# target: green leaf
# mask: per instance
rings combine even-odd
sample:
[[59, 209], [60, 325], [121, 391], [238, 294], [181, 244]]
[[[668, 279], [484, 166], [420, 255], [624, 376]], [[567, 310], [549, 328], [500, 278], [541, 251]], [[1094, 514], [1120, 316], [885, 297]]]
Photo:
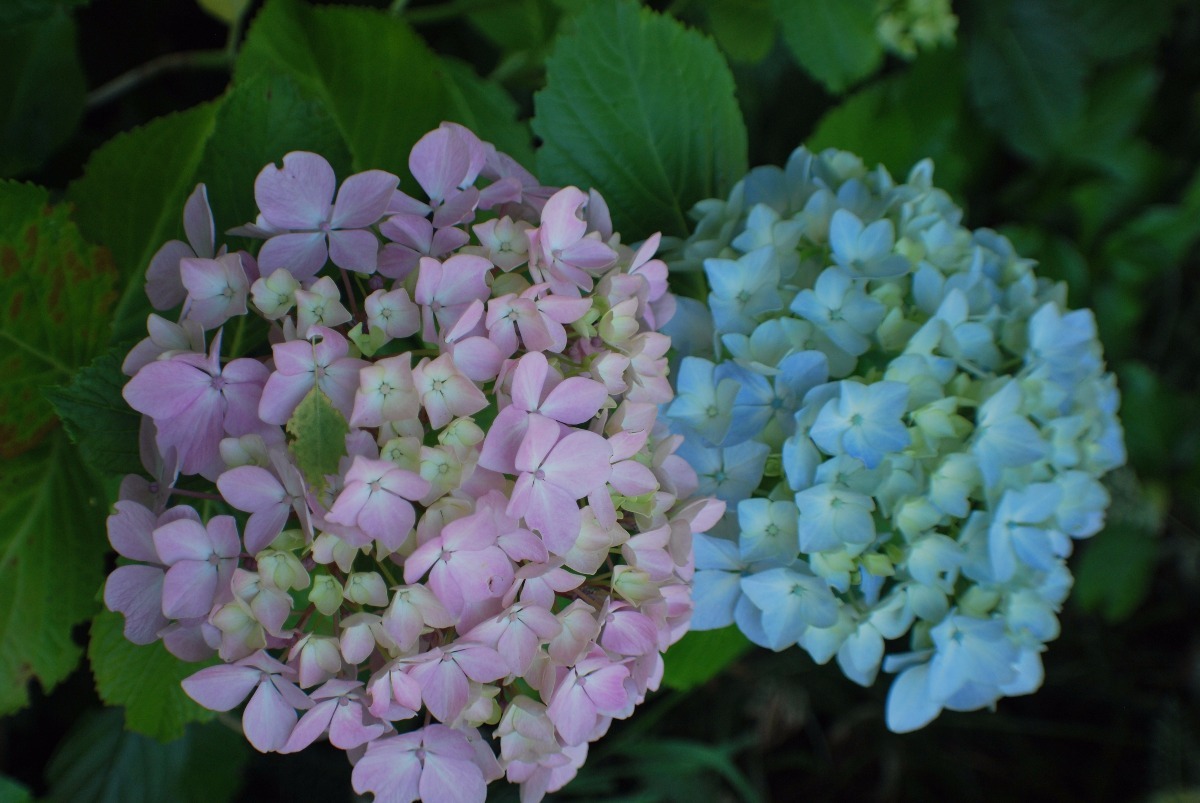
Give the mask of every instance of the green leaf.
[[1135, 527], [1117, 525], [1109, 527], [1093, 538], [1082, 548], [1076, 571], [1076, 577], [1072, 598], [1082, 610], [1101, 614], [1109, 623], [1117, 623], [1125, 620], [1135, 611], [1147, 595], [1158, 555], [1158, 542], [1148, 533]]
[[346, 454], [345, 437], [350, 430], [346, 420], [319, 388], [314, 387], [295, 410], [286, 426], [287, 431], [293, 438], [291, 448], [298, 467], [311, 485], [317, 488], [324, 488], [326, 474], [336, 473], [339, 459]]
[[1043, 160], [1062, 149], [1083, 110], [1087, 63], [1071, 19], [1059, 4], [1038, 0], [976, 0], [969, 7], [975, 10], [976, 33], [967, 39], [968, 73], [972, 99], [984, 121], [1002, 136], [1013, 149], [1034, 160]]
[[1140, 0], [1134, 4], [1126, 0], [1061, 0], [1067, 14], [1073, 21], [1079, 36], [1090, 57], [1098, 61], [1116, 60], [1153, 46], [1169, 29], [1174, 10], [1179, 0]]
[[670, 648], [665, 657], [665, 671], [663, 681], [666, 686], [681, 691], [686, 691], [707, 682], [753, 646], [736, 627], [727, 627], [719, 630], [689, 632], [677, 643]]
[[41, 389], [70, 379], [73, 369], [91, 359], [106, 338], [115, 277], [108, 252], [85, 243], [65, 206], [49, 207], [46, 190], [10, 182], [0, 182], [0, 377], [0, 458], [11, 457], [35, 445], [53, 425], [54, 413], [42, 396]]
[[876, 70], [883, 61], [883, 48], [876, 35], [877, 2], [873, 0], [772, 0], [775, 13], [782, 26], [784, 39], [798, 63], [833, 93], [839, 93]]
[[123, 636], [124, 616], [105, 610], [96, 615], [91, 626], [88, 656], [99, 697], [109, 706], [124, 706], [125, 726], [128, 730], [164, 741], [181, 737], [188, 722], [209, 720], [216, 714], [196, 704], [183, 691], [179, 682], [199, 670], [203, 665], [186, 663], [168, 652], [160, 641], [146, 646], [133, 644]]
[[895, 177], [902, 178], [922, 158], [934, 159], [938, 186], [955, 196], [983, 147], [982, 138], [970, 131], [964, 114], [963, 67], [956, 53], [949, 51], [936, 51], [921, 56], [911, 67], [858, 91], [824, 115], [807, 144], [813, 151], [833, 147], [860, 155], [868, 165], [882, 163]]
[[80, 230], [91, 240], [109, 247], [121, 278], [121, 296], [115, 311], [112, 342], [117, 343], [144, 337], [145, 318], [151, 309], [144, 292], [144, 273], [154, 253], [169, 239], [183, 237], [183, 207], [196, 182], [196, 169], [213, 126], [218, 104], [209, 102], [186, 111], [155, 119], [146, 126], [118, 135], [95, 151], [89, 159], [82, 177], [68, 187], [67, 198], [76, 205]]
[[89, 4], [90, 0], [5, 0], [0, 6], [0, 26], [6, 27], [43, 19], [62, 11], [84, 6]]
[[58, 747], [45, 770], [51, 790], [47, 800], [52, 803], [224, 803], [236, 792], [239, 773], [247, 755], [241, 735], [215, 723], [203, 726], [191, 725], [183, 737], [166, 743], [123, 730], [120, 711], [113, 709], [86, 713]]
[[534, 132], [544, 140], [538, 152], [539, 177], [547, 183], [595, 187], [606, 197], [615, 225], [630, 242], [657, 231], [685, 237], [688, 227], [685, 212], [700, 199], [724, 195], [746, 171], [746, 131], [735, 99], [732, 75], [714, 43], [676, 21], [624, 0], [591, 3], [573, 20], [574, 30], [561, 36], [547, 65], [547, 87], [535, 96]]
[[37, 167], [66, 141], [76, 129], [84, 110], [85, 82], [76, 47], [74, 20], [64, 11], [60, 10], [40, 19], [22, 24], [0, 24], [0, 75], [7, 76], [0, 84], [0, 176], [18, 175]]
[[512, 0], [499, 4], [478, 4], [465, 15], [472, 27], [507, 54], [530, 50], [541, 51], [552, 39], [561, 13], [552, 0]]
[[120, 393], [127, 379], [120, 369], [126, 349], [116, 348], [103, 354], [75, 374], [70, 383], [50, 389], [46, 394], [71, 439], [79, 448], [85, 465], [102, 474], [117, 475], [143, 472], [138, 443], [141, 417], [128, 406]]
[[196, 181], [205, 182], [218, 233], [254, 220], [258, 211], [254, 197], [254, 181], [267, 163], [278, 164], [289, 151], [302, 150], [318, 153], [327, 159], [339, 175], [347, 175], [350, 167], [350, 154], [325, 103], [286, 75], [253, 75], [232, 88], [218, 110], [215, 125], [196, 171]]
[[735, 61], [747, 63], [757, 63], [767, 56], [775, 42], [779, 30], [769, 0], [712, 0], [706, 6], [708, 26], [719, 46]]
[[[683, 800], [712, 795], [713, 788], [710, 774], [718, 776], [737, 792], [737, 798], [745, 803], [758, 803], [763, 800], [747, 777], [731, 758], [732, 745], [711, 745], [689, 740], [660, 738], [630, 745], [627, 749], [631, 765], [645, 785], [672, 799]], [[674, 793], [682, 782], [691, 788], [691, 793], [676, 797]], [[664, 772], [663, 768], [670, 768], [670, 772]]]
[[250, 0], [197, 0], [200, 7], [217, 19], [228, 25], [235, 23], [245, 12], [250, 4]]
[[[354, 170], [384, 169], [403, 177], [408, 176], [407, 155], [418, 139], [446, 119], [472, 126], [479, 136], [492, 142], [512, 135], [511, 123], [489, 113], [494, 98], [478, 106], [476, 93], [462, 88], [446, 67], [400, 17], [367, 8], [311, 7], [293, 0], [269, 0], [251, 26], [236, 66], [235, 79], [239, 84], [255, 75], [285, 73], [325, 102], [353, 157]], [[463, 100], [453, 98], [457, 91], [471, 107], [464, 111]]]
[[108, 547], [104, 534], [104, 511], [101, 492], [93, 478], [83, 468], [64, 434], [56, 431], [42, 447], [0, 464], [0, 716], [28, 704], [28, 680], [36, 678], [46, 692], [67, 676], [77, 664], [81, 651], [72, 638], [72, 628], [92, 615], [97, 607], [97, 593], [103, 578], [103, 556]]
[[34, 799], [28, 788], [24, 785], [6, 776], [0, 775], [0, 802], [5, 803], [33, 803]]

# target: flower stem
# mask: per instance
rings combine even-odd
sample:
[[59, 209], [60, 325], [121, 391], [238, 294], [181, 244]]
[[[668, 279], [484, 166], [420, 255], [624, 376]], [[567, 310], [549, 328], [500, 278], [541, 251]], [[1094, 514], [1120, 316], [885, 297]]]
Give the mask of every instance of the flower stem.
[[196, 69], [207, 70], [213, 69], [228, 70], [233, 62], [229, 49], [218, 49], [170, 53], [159, 56], [120, 75], [88, 93], [86, 100], [86, 109], [94, 109], [113, 101], [164, 73], [187, 69]]

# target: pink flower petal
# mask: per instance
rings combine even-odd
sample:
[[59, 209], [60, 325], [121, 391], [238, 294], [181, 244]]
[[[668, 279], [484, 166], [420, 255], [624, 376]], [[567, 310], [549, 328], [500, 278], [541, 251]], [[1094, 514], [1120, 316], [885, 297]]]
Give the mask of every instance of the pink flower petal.
[[180, 261], [185, 258], [196, 256], [192, 248], [185, 243], [178, 240], [171, 240], [164, 244], [153, 256], [147, 269], [145, 289], [153, 307], [159, 310], [167, 310], [180, 304], [186, 296], [186, 290], [183, 285], [180, 274]]
[[279, 268], [287, 269], [297, 280], [305, 280], [313, 277], [324, 265], [328, 256], [328, 252], [325, 235], [320, 232], [301, 232], [276, 235], [267, 240], [259, 251], [258, 260], [260, 271], [268, 276]]
[[246, 706], [242, 719], [243, 729], [248, 741], [260, 752], [279, 751], [286, 743], [298, 719], [295, 709], [285, 701], [279, 690], [275, 686], [271, 679], [264, 679]]
[[338, 707], [338, 699], [331, 699], [320, 702], [301, 716], [285, 742], [277, 751], [281, 753], [293, 753], [304, 749], [321, 737], [328, 729]]
[[345, 269], [367, 274], [375, 272], [380, 244], [377, 238], [371, 231], [360, 229], [348, 229], [329, 232], [329, 257], [334, 264]]
[[396, 176], [381, 170], [369, 170], [349, 177], [342, 183], [332, 210], [331, 224], [334, 229], [361, 229], [375, 224], [384, 214], [391, 199], [397, 188], [399, 180]]
[[259, 683], [263, 676], [261, 671], [253, 667], [234, 665], [219, 665], [202, 669], [181, 682], [182, 689], [195, 701], [209, 710], [221, 712], [231, 710], [242, 702]]
[[184, 560], [174, 565], [167, 571], [163, 585], [162, 609], [165, 616], [172, 619], [182, 619], [199, 617], [207, 615], [212, 607], [218, 588], [219, 573], [216, 567], [208, 563], [191, 560]]
[[114, 505], [116, 512], [107, 518], [107, 530], [110, 543], [119, 554], [130, 559], [150, 563], [159, 563], [160, 559], [153, 542], [152, 534], [157, 522], [153, 513], [142, 505], [132, 501], [122, 500]]
[[422, 773], [422, 763], [414, 752], [420, 745], [420, 736], [415, 732], [370, 742], [365, 754], [354, 767], [352, 774], [352, 787], [358, 794], [374, 793], [376, 800], [388, 803], [411, 803], [420, 797], [419, 784]]
[[336, 186], [336, 177], [328, 162], [317, 154], [306, 152], [291, 152], [284, 157], [282, 170], [271, 163], [262, 169], [255, 181], [255, 198], [264, 219], [276, 228], [310, 230], [327, 221]]
[[608, 398], [608, 392], [602, 384], [594, 380], [582, 377], [569, 377], [555, 387], [541, 404], [539, 411], [544, 415], [568, 425], [579, 425], [593, 418]]
[[514, 407], [529, 412], [537, 411], [542, 397], [542, 392], [548, 372], [548, 362], [545, 356], [539, 352], [530, 352], [521, 357], [513, 374], [511, 395]]
[[107, 579], [104, 590], [104, 602], [108, 609], [125, 615], [124, 633], [127, 639], [136, 644], [149, 644], [157, 641], [159, 632], [170, 622], [162, 613], [162, 592], [164, 573], [161, 568], [141, 565], [118, 566]]
[[573, 495], [575, 499], [581, 498], [606, 483], [611, 473], [611, 450], [605, 438], [588, 431], [578, 430], [570, 433], [561, 439], [541, 464], [548, 480]]

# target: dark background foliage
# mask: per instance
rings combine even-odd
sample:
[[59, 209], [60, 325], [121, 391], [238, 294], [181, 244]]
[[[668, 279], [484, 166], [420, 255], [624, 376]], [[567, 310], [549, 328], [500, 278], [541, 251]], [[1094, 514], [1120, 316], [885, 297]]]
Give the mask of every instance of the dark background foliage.
[[[886, 684], [865, 691], [799, 653], [746, 652], [733, 634], [690, 636], [668, 655], [668, 683], [630, 721], [618, 722], [559, 800], [647, 801], [852, 799], [1200, 800], [1200, 494], [1200, 170], [1200, 4], [1171, 0], [956, 0], [957, 41], [906, 59], [886, 52], [873, 33], [884, 0], [680, 0], [652, 3], [653, 18], [617, 0], [458, 0], [344, 4], [374, 8], [329, 11], [294, 0], [204, 5], [233, 10], [223, 20], [191, 0], [11, 0], [0, 6], [0, 175], [47, 189], [0, 185], [0, 256], [26, 271], [0, 279], [0, 342], [24, 327], [55, 364], [0, 355], [5, 385], [0, 410], [0, 714], [0, 801], [351, 801], [345, 757], [324, 744], [295, 757], [253, 754], [227, 716], [206, 719], [177, 692], [177, 679], [192, 672], [162, 652], [129, 652], [112, 615], [97, 615], [102, 574], [113, 564], [102, 530], [115, 473], [137, 469], [131, 416], [120, 403], [115, 359], [142, 325], [137, 274], [158, 243], [175, 235], [183, 198], [198, 179], [228, 203], [216, 210], [222, 227], [253, 215], [249, 189], [259, 166], [298, 146], [321, 149], [341, 171], [379, 166], [402, 172], [414, 138], [446, 117], [467, 122], [552, 182], [593, 183], [611, 199], [619, 227], [633, 240], [657, 229], [682, 236], [690, 203], [728, 188], [748, 164], [782, 163], [797, 144], [848, 149], [901, 175], [920, 157], [936, 160], [936, 181], [964, 205], [967, 225], [1000, 228], [1048, 275], [1069, 282], [1071, 305], [1095, 308], [1109, 365], [1120, 376], [1130, 464], [1107, 479], [1114, 501], [1108, 529], [1078, 548], [1071, 565], [1078, 581], [1046, 658], [1046, 685], [1034, 696], [1002, 700], [996, 713], [946, 714], [915, 735], [890, 735], [881, 720]], [[83, 266], [69, 278], [83, 299], [21, 310], [23, 295], [66, 281], [61, 265]], [[666, 179], [650, 190], [631, 188], [617, 168], [650, 159]], [[635, 108], [646, 109], [644, 141], [617, 136]], [[113, 137], [184, 109], [194, 109], [113, 141]], [[701, 165], [678, 156], [707, 148], [713, 157]], [[682, 66], [678, 86], [660, 80], [669, 65]], [[582, 107], [589, 116], [578, 131], [566, 122]], [[496, 800], [516, 800], [514, 791], [492, 787]], [[684, 24], [715, 41], [682, 34]]]

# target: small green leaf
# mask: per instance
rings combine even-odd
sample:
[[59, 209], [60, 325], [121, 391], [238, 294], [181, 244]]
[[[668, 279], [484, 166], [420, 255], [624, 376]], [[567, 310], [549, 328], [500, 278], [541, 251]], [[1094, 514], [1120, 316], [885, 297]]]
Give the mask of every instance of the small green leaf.
[[291, 448], [298, 467], [312, 486], [319, 488], [325, 487], [325, 474], [336, 473], [339, 459], [346, 454], [345, 437], [350, 430], [346, 420], [321, 390], [314, 387], [296, 409], [286, 426], [287, 431], [293, 438]]
[[873, 0], [773, 0], [774, 11], [782, 26], [784, 39], [798, 63], [833, 93], [839, 93], [876, 70], [883, 61], [883, 48], [876, 35], [877, 2]]
[[0, 458], [12, 457], [38, 443], [53, 425], [54, 413], [42, 396], [42, 389], [69, 380], [73, 369], [89, 361], [106, 339], [115, 275], [108, 252], [85, 243], [66, 206], [49, 207], [45, 190], [12, 182], [0, 182], [0, 347]]
[[85, 471], [63, 432], [54, 432], [42, 446], [15, 459], [0, 462], [0, 716], [28, 704], [28, 681], [36, 678], [47, 692], [76, 667], [81, 651], [72, 638], [72, 628], [95, 613], [108, 544], [104, 536], [104, 501], [94, 478]]
[[1135, 611], [1148, 594], [1158, 554], [1158, 544], [1151, 534], [1135, 527], [1116, 525], [1107, 528], [1083, 546], [1076, 570], [1073, 598], [1080, 609], [1101, 614], [1107, 622], [1114, 623], [1124, 621]]
[[237, 790], [239, 772], [247, 757], [243, 738], [220, 724], [191, 725], [181, 738], [166, 743], [123, 730], [120, 710], [86, 712], [58, 747], [45, 770], [51, 792], [46, 800], [56, 803], [226, 803]]
[[606, 198], [616, 228], [631, 242], [657, 231], [685, 237], [688, 229], [686, 210], [703, 198], [723, 196], [746, 171], [746, 132], [734, 95], [733, 77], [714, 43], [672, 19], [625, 0], [589, 3], [573, 21], [573, 30], [560, 36], [547, 66], [547, 87], [535, 96], [534, 132], [544, 140], [538, 152], [539, 177], [548, 183], [596, 187]]
[[972, 99], [984, 121], [1002, 136], [1011, 147], [1027, 157], [1040, 161], [1061, 150], [1084, 107], [1087, 64], [1072, 21], [1059, 4], [1036, 0], [978, 0], [969, 6], [974, 10], [977, 33], [967, 39], [968, 73]]
[[237, 84], [257, 75], [286, 74], [325, 103], [352, 155], [354, 170], [384, 169], [406, 178], [408, 153], [419, 138], [446, 119], [470, 125], [481, 138], [495, 142], [511, 136], [513, 123], [488, 112], [497, 103], [493, 96], [482, 101], [473, 87], [462, 89], [461, 83], [400, 17], [373, 9], [341, 7], [314, 7], [292, 0], [268, 0], [250, 28], [234, 72]]
[[213, 16], [228, 25], [232, 25], [244, 13], [250, 4], [250, 0], [197, 0], [200, 7]]
[[196, 171], [196, 181], [205, 182], [218, 233], [252, 221], [258, 212], [254, 196], [254, 182], [260, 171], [269, 163], [278, 164], [289, 151], [302, 150], [318, 153], [328, 160], [337, 174], [344, 176], [349, 172], [351, 157], [325, 102], [302, 88], [287, 75], [256, 75], [234, 86], [226, 96], [217, 113], [215, 125]]
[[95, 151], [88, 160], [83, 176], [68, 187], [67, 196], [76, 206], [80, 230], [91, 240], [109, 247], [120, 276], [120, 298], [115, 311], [112, 342], [119, 343], [144, 337], [146, 316], [151, 310], [144, 291], [144, 273], [154, 253], [169, 239], [183, 237], [182, 217], [185, 200], [196, 184], [196, 169], [213, 126], [218, 103], [207, 103], [182, 112], [158, 118], [141, 128], [117, 136]]
[[736, 627], [727, 627], [719, 630], [689, 632], [677, 643], [670, 648], [665, 657], [666, 666], [663, 681], [666, 686], [681, 691], [686, 691], [707, 682], [753, 646]]
[[130, 408], [120, 393], [127, 379], [120, 369], [125, 348], [117, 348], [103, 354], [75, 374], [70, 383], [50, 389], [45, 393], [63, 423], [70, 438], [78, 447], [86, 465], [103, 474], [117, 475], [143, 472], [138, 444], [141, 416]]
[[0, 176], [15, 176], [37, 167], [71, 136], [82, 117], [84, 108], [85, 82], [75, 43], [76, 33], [73, 18], [61, 8], [42, 18], [20, 24], [0, 24], [0, 75], [7, 76], [0, 83]]
[[91, 626], [88, 656], [99, 696], [109, 706], [124, 706], [125, 726], [128, 730], [164, 741], [181, 737], [188, 722], [210, 720], [215, 714], [191, 700], [182, 690], [180, 682], [203, 666], [184, 662], [167, 651], [160, 641], [146, 646], [133, 644], [123, 636], [124, 618], [119, 614], [104, 610], [96, 616]]

